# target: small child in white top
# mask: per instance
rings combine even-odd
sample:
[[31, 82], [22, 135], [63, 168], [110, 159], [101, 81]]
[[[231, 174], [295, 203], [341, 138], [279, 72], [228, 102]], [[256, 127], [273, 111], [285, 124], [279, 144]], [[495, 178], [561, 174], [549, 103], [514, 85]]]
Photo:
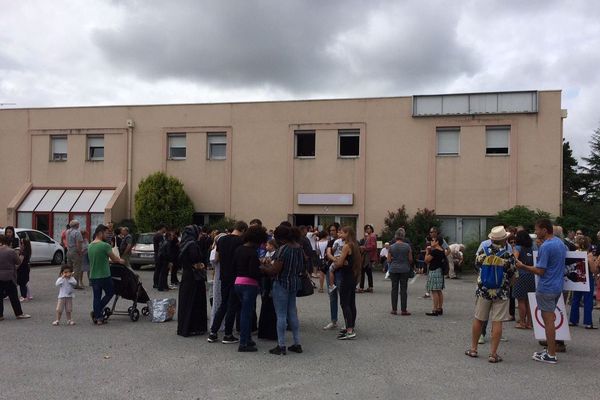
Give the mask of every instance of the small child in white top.
[[[329, 270], [329, 286], [328, 293], [331, 295], [338, 288], [335, 284], [335, 274], [334, 263], [331, 263]], [[344, 239], [339, 238], [334, 241], [332, 248], [332, 253], [335, 258], [341, 256], [342, 250], [345, 244]]]
[[76, 278], [72, 277], [73, 272], [70, 266], [65, 265], [61, 267], [60, 275], [55, 284], [56, 286], [60, 287], [58, 296], [58, 300], [56, 310], [56, 319], [51, 325], [58, 326], [62, 316], [63, 309], [66, 313], [67, 321], [67, 325], [75, 325], [75, 323], [72, 319], [72, 301], [74, 288], [77, 284]]

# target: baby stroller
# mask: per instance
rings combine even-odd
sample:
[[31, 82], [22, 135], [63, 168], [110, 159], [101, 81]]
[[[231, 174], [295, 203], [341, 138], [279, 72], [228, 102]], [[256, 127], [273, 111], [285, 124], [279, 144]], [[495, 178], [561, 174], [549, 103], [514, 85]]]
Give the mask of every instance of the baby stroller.
[[[140, 316], [140, 312], [137, 307], [138, 303], [148, 304], [149, 298], [139, 279], [139, 276], [126, 266], [119, 264], [111, 264], [110, 267], [112, 280], [114, 285], [115, 297], [111, 308], [107, 307], [104, 310], [104, 318], [107, 319], [112, 315], [127, 315], [134, 322], [138, 321]], [[128, 308], [127, 311], [119, 311], [115, 310], [118, 301], [120, 297], [133, 301], [133, 305]], [[150, 314], [148, 306], [144, 306], [141, 310], [142, 315], [146, 316]]]

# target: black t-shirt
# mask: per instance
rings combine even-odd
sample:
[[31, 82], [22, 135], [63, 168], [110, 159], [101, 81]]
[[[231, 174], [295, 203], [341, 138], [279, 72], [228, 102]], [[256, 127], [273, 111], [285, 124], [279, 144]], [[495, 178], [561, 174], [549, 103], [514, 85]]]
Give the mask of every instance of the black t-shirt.
[[233, 260], [233, 266], [236, 272], [236, 277], [246, 277], [258, 280], [261, 278], [260, 263], [257, 253], [256, 248], [254, 247], [242, 245], [235, 250]]
[[442, 267], [444, 263], [444, 259], [446, 258], [446, 253], [442, 250], [436, 249], [432, 249], [430, 253], [430, 254], [433, 258], [430, 263], [429, 266], [429, 270], [436, 270]]
[[220, 279], [226, 283], [233, 283], [236, 276], [236, 272], [233, 263], [233, 259], [235, 251], [239, 246], [243, 245], [242, 237], [230, 234], [219, 239], [217, 243], [217, 251], [219, 255], [220, 271]]
[[165, 240], [164, 236], [161, 232], [157, 232], [153, 237], [153, 247], [155, 256], [157, 256], [161, 243]]

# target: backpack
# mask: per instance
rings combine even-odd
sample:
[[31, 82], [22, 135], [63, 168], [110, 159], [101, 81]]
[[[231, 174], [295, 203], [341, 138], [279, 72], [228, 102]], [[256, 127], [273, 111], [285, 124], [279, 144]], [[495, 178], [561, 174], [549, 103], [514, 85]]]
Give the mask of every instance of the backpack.
[[505, 249], [500, 251], [496, 254], [492, 254], [490, 247], [484, 247], [483, 249], [486, 255], [480, 268], [480, 279], [482, 286], [488, 289], [497, 289], [501, 288], [504, 281], [504, 268], [505, 260], [501, 257], [506, 253]]

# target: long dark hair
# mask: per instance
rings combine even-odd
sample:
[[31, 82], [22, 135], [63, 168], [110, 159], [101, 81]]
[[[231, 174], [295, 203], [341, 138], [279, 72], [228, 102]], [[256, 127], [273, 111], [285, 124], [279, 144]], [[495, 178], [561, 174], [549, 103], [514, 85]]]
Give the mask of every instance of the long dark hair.
[[533, 243], [532, 239], [527, 231], [523, 230], [517, 232], [516, 237], [516, 244], [525, 248], [531, 248], [533, 244]]
[[360, 253], [360, 248], [357, 241], [355, 229], [350, 226], [345, 226], [340, 229], [347, 235], [345, 242], [351, 248], [353, 264], [351, 267], [355, 281], [357, 281], [360, 276], [362, 268], [362, 261]]
[[28, 238], [24, 238], [22, 241], [22, 253], [26, 259], [30, 258], [32, 253], [31, 244], [30, 240]]

